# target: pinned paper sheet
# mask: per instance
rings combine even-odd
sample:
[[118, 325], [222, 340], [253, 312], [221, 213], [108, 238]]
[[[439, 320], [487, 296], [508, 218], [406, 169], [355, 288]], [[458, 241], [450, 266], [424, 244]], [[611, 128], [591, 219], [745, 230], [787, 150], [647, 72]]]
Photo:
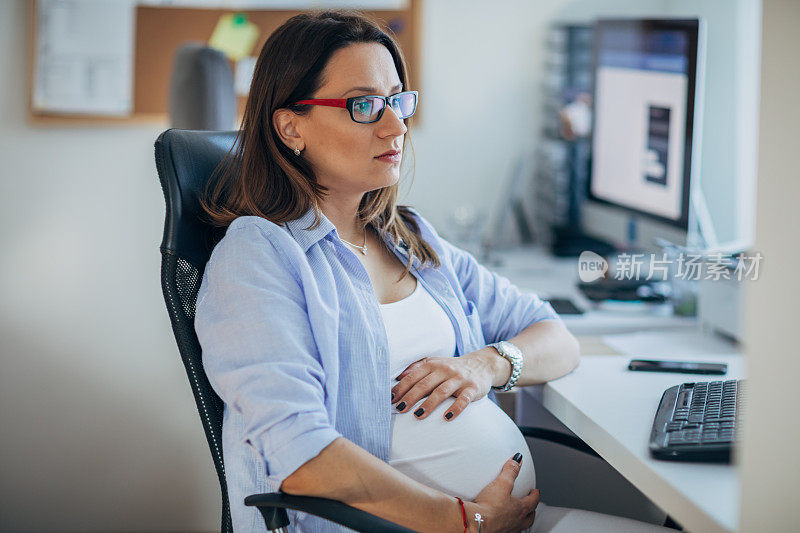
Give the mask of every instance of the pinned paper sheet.
[[38, 4], [38, 32], [35, 53], [32, 107], [37, 111], [53, 113], [127, 116], [133, 111], [133, 64], [135, 29], [135, 1], [131, 0], [110, 2], [102, 0], [40, 0]]
[[257, 40], [259, 33], [258, 27], [248, 20], [245, 14], [239, 13], [235, 14], [226, 14], [221, 16], [209, 41], [209, 46], [224, 52], [229, 59], [236, 61], [250, 55]]

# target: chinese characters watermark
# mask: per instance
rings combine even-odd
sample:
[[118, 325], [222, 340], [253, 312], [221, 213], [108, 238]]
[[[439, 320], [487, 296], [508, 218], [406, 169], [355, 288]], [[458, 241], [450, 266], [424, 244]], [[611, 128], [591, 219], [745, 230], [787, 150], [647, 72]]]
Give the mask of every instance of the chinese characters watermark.
[[607, 276], [620, 280], [668, 281], [674, 279], [689, 281], [709, 280], [713, 281], [728, 280], [745, 281], [754, 281], [758, 279], [763, 258], [760, 252], [743, 253], [733, 256], [720, 253], [706, 254], [683, 252], [669, 255], [665, 252], [659, 253], [621, 253], [617, 257], [611, 269], [606, 259], [591, 251], [585, 251], [579, 256], [578, 269], [581, 281], [588, 283]]

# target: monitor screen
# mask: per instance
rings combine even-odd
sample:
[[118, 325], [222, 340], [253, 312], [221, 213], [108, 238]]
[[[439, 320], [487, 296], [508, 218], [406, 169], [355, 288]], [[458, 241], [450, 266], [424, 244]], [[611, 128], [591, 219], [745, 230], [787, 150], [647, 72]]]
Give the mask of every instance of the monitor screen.
[[692, 149], [694, 130], [695, 86], [697, 78], [698, 20], [665, 20], [599, 20], [595, 26], [594, 51], [594, 93], [591, 172], [588, 185], [590, 199], [644, 214], [686, 230], [688, 223]]

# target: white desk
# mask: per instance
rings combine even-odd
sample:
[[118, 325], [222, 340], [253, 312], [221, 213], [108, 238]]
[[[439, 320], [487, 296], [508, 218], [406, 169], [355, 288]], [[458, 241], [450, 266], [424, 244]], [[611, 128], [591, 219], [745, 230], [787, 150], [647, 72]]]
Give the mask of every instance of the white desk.
[[[577, 288], [578, 279], [577, 258], [556, 258], [539, 247], [529, 247], [502, 251], [493, 251], [489, 260], [480, 262], [486, 267], [507, 278], [522, 291], [535, 293], [542, 297], [567, 297], [586, 312], [582, 315], [561, 315], [567, 326], [574, 335], [599, 335], [647, 330], [690, 329], [696, 327], [697, 322], [694, 317], [679, 317], [673, 316], [670, 304], [612, 303], [598, 305], [588, 301]], [[503, 262], [499, 265], [491, 259], [498, 259]]]
[[[538, 246], [493, 252], [488, 260], [475, 255], [486, 267], [506, 277], [523, 291], [530, 291], [544, 297], [568, 297], [587, 312], [582, 315], [562, 315], [568, 328], [578, 337], [605, 335], [602, 343], [623, 355], [592, 355], [584, 351], [581, 365], [573, 373], [540, 386], [523, 388], [519, 400], [523, 402], [538, 400], [552, 414], [596, 451], [614, 468], [689, 532], [728, 532], [737, 530], [739, 510], [739, 485], [738, 468], [734, 465], [671, 462], [652, 459], [649, 455], [648, 446], [654, 415], [664, 390], [674, 385], [691, 381], [744, 378], [743, 357], [731, 343], [701, 335], [696, 319], [672, 316], [670, 305], [654, 305], [621, 303], [598, 306], [588, 301], [577, 288], [578, 279], [577, 258], [555, 258]], [[626, 370], [630, 356], [691, 360], [724, 361], [730, 365], [726, 376], [633, 372]], [[493, 262], [491, 258], [501, 259], [501, 264]]]
[[664, 390], [676, 384], [693, 381], [743, 378], [745, 369], [742, 356], [737, 353], [694, 355], [683, 353], [664, 355], [670, 352], [670, 336], [677, 345], [685, 341], [685, 335], [666, 334], [646, 356], [660, 354], [659, 358], [694, 360], [723, 361], [730, 365], [726, 376], [633, 372], [626, 370], [630, 355], [584, 355], [580, 367], [570, 374], [540, 386], [522, 388], [523, 400], [535, 398], [558, 419], [602, 456], [605, 460], [688, 531], [699, 532], [728, 532], [737, 530], [739, 511], [739, 474], [736, 465], [670, 462], [651, 459], [648, 450], [649, 436], [655, 412]]

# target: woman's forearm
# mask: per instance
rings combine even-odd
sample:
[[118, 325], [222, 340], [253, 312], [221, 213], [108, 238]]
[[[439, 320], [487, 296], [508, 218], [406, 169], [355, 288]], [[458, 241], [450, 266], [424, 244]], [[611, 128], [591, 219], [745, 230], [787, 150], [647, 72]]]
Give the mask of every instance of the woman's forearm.
[[533, 324], [528, 327], [510, 341], [523, 351], [525, 363], [521, 374], [517, 382], [518, 386], [534, 385], [546, 382], [568, 374], [578, 366], [580, 361], [580, 348], [578, 342], [561, 321], [545, 320]]
[[[522, 351], [524, 361], [522, 371], [516, 383], [517, 386], [523, 386], [540, 384], [567, 374], [578, 366], [580, 359], [580, 349], [577, 341], [561, 322], [550, 320], [544, 320], [530, 325], [516, 336], [508, 340]], [[502, 386], [507, 382], [511, 372], [511, 364], [504, 357], [498, 357], [497, 351], [490, 346], [478, 351], [478, 355], [483, 358], [492, 366], [493, 386]]]
[[[347, 439], [341, 437], [334, 440], [316, 456], [304, 464], [284, 480], [280, 489], [289, 494], [322, 497], [341, 501], [349, 505], [420, 532], [463, 532], [463, 524], [460, 506], [455, 498], [415, 481]], [[468, 512], [472, 504], [465, 502]]]

